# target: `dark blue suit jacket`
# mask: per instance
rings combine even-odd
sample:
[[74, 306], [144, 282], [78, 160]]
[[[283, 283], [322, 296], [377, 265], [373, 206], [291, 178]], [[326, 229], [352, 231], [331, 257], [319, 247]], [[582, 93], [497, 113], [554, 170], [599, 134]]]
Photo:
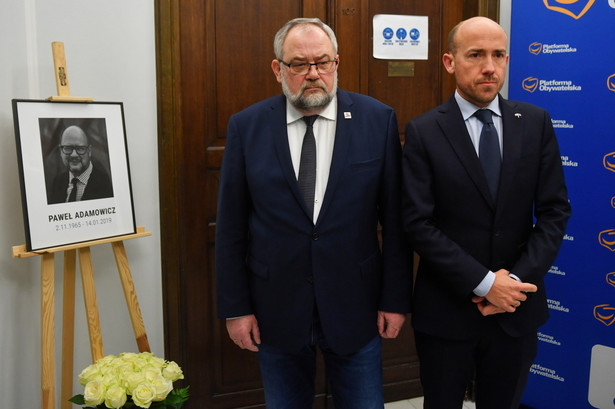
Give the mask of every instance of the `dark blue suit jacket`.
[[[220, 181], [216, 236], [216, 274], [218, 316], [224, 318], [256, 314], [263, 342], [289, 352], [297, 352], [307, 341], [316, 304], [327, 342], [335, 352], [344, 354], [356, 351], [377, 335], [377, 310], [404, 313], [409, 311], [411, 286], [410, 250], [406, 247], [401, 224], [401, 151], [396, 117], [393, 110], [372, 98], [339, 90], [337, 95], [338, 117], [330, 174], [322, 207], [315, 225], [312, 221], [300, 192], [291, 160], [286, 126], [286, 98], [281, 95], [262, 101], [231, 117], [229, 123]], [[378, 223], [382, 226], [382, 252], [378, 240]]]
[[528, 299], [513, 313], [496, 314], [495, 318], [509, 335], [518, 336], [534, 331], [548, 319], [548, 310], [543, 279], [558, 253], [570, 212], [560, 153], [549, 114], [545, 110], [529, 104], [500, 99], [503, 124], [503, 159], [497, 204], [491, 199], [484, 174], [456, 101], [453, 96], [449, 101], [409, 122], [406, 128], [403, 161], [404, 193], [404, 225], [420, 258], [413, 300], [413, 326], [422, 332], [446, 338], [465, 338], [478, 334], [486, 320], [471, 300], [474, 288], [480, 283], [489, 269], [494, 272], [502, 268], [509, 270], [522, 280], [538, 285], [538, 292], [528, 294]]

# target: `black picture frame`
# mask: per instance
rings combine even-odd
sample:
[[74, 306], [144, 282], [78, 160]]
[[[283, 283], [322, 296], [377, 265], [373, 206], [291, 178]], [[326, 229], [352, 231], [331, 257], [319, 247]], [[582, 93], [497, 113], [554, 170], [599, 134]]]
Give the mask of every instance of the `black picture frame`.
[[122, 102], [72, 102], [14, 99], [12, 101], [27, 251], [34, 251], [136, 233], [136, 229], [123, 106]]

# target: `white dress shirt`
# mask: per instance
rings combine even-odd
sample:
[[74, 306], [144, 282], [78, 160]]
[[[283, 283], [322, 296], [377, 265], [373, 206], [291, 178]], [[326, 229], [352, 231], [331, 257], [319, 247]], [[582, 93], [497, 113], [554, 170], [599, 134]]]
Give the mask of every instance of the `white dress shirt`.
[[[326, 190], [332, 157], [335, 138], [337, 111], [337, 100], [335, 96], [333, 99], [319, 115], [313, 125], [313, 130], [316, 143], [316, 182], [314, 200], [314, 207], [313, 222], [316, 223], [322, 204]], [[292, 162], [296, 177], [298, 177], [303, 139], [306, 129], [306, 124], [302, 119], [303, 115], [296, 110], [292, 105], [287, 102], [286, 107], [287, 129], [289, 146]]]

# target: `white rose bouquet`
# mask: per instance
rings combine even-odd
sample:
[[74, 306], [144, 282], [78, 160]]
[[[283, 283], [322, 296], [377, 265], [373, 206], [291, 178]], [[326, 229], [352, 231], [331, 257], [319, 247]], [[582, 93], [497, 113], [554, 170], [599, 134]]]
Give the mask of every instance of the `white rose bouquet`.
[[173, 389], [173, 382], [184, 378], [181, 368], [174, 361], [166, 361], [148, 352], [140, 353], [123, 353], [118, 356], [108, 355], [83, 370], [79, 376], [79, 383], [84, 386], [84, 393], [74, 396], [70, 401], [87, 409], [129, 409], [133, 408], [170, 409], [180, 409], [188, 397], [188, 387], [176, 390]]

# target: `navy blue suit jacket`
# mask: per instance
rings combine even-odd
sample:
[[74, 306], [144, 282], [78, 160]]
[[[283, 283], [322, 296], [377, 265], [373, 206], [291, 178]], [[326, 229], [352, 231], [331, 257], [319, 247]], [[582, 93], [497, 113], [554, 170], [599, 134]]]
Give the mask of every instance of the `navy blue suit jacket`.
[[[372, 98], [339, 90], [337, 94], [338, 107], [336, 131], [330, 174], [323, 203], [315, 225], [311, 219], [298, 186], [290, 155], [286, 121], [286, 98], [282, 95], [259, 102], [230, 118], [220, 180], [216, 235], [216, 275], [218, 316], [224, 318], [255, 314], [260, 328], [262, 342], [289, 352], [297, 352], [308, 340], [316, 304], [327, 342], [336, 353], [350, 353], [358, 350], [377, 334], [377, 310], [404, 313], [409, 311], [411, 286], [410, 252], [406, 246], [401, 223], [401, 151], [396, 116], [393, 110]], [[379, 245], [378, 224], [382, 225], [382, 252]]]
[[509, 270], [523, 281], [537, 285], [538, 293], [528, 293], [528, 299], [513, 313], [498, 314], [494, 317], [509, 335], [518, 336], [534, 331], [548, 319], [548, 310], [543, 279], [558, 253], [570, 212], [560, 153], [549, 114], [545, 110], [529, 104], [500, 99], [503, 127], [503, 158], [498, 198], [495, 204], [491, 198], [483, 171], [456, 101], [453, 96], [444, 104], [409, 122], [406, 128], [403, 158], [404, 198], [403, 213], [405, 228], [420, 258], [413, 300], [413, 327], [431, 335], [449, 338], [466, 338], [477, 334], [486, 320], [471, 300], [474, 288], [480, 283], [489, 269], [494, 272], [502, 268]]

